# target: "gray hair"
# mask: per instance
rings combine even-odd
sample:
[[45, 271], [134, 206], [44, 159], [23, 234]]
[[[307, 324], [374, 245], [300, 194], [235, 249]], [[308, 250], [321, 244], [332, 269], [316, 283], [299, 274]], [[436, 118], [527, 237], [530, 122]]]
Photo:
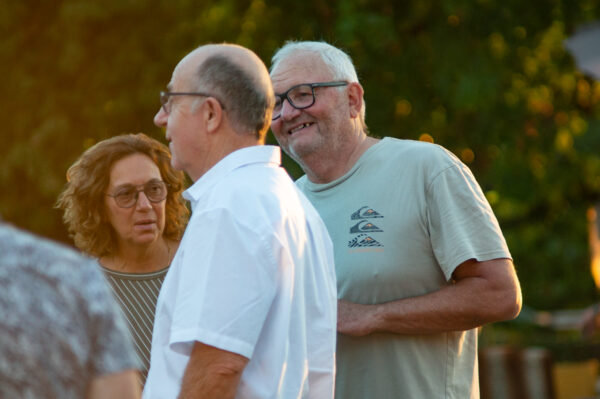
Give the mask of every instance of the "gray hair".
[[208, 57], [199, 65], [196, 76], [201, 89], [213, 93], [227, 112], [228, 116], [236, 131], [249, 131], [255, 134], [258, 139], [264, 139], [270, 124], [274, 102], [274, 93], [265, 89], [264, 85], [257, 84], [253, 76], [238, 65], [229, 56], [218, 54]]
[[[350, 82], [359, 82], [355, 67], [350, 56], [340, 49], [322, 41], [293, 41], [289, 40], [272, 56], [270, 72], [272, 73], [284, 59], [301, 52], [311, 53], [319, 56], [321, 60], [325, 63], [331, 73], [334, 80], [344, 80]], [[365, 121], [366, 104], [363, 98], [360, 114], [360, 121], [366, 132], [367, 128]]]

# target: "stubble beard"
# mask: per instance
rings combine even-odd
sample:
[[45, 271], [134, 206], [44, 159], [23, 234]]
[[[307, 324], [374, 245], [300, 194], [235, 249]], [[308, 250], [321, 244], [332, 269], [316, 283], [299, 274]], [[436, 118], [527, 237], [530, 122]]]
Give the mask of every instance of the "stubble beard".
[[344, 143], [343, 142], [344, 132], [340, 131], [342, 127], [338, 126], [338, 128], [333, 130], [329, 130], [324, 135], [320, 129], [316, 138], [307, 143], [296, 143], [296, 145], [288, 144], [288, 148], [283, 150], [299, 164], [305, 173], [315, 171], [328, 164], [336, 163]]

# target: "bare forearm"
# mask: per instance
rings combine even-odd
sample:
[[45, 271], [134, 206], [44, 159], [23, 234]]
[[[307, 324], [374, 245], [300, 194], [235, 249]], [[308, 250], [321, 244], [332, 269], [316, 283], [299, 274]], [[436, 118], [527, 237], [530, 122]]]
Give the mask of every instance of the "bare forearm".
[[454, 290], [445, 288], [434, 293], [418, 297], [408, 298], [377, 305], [361, 305], [340, 301], [338, 308], [339, 319], [338, 326], [338, 331], [345, 334], [362, 336], [377, 332], [389, 332], [401, 334], [423, 334], [450, 331], [467, 330], [489, 322], [483, 317], [477, 315], [477, 309], [456, 303], [455, 298], [448, 297]]
[[520, 289], [511, 265], [488, 263], [487, 266], [502, 267], [506, 269], [502, 274], [495, 270], [491, 271], [501, 276], [489, 279], [489, 272], [481, 277], [477, 275], [460, 276], [460, 280], [437, 291], [421, 296], [408, 298], [377, 305], [361, 305], [343, 301], [338, 302], [338, 331], [345, 334], [360, 336], [376, 332], [391, 332], [401, 334], [423, 334], [467, 330], [492, 322], [513, 318], [519, 313], [521, 300]]
[[207, 399], [234, 399], [242, 374], [248, 359], [240, 355], [196, 342], [183, 377], [181, 390], [178, 399], [200, 398]]
[[511, 318], [510, 312], [495, 306], [501, 304], [504, 299], [500, 293], [490, 292], [483, 295], [473, 296], [465, 295], [464, 290], [454, 284], [427, 295], [405, 299], [374, 306], [375, 320], [374, 331], [384, 331], [405, 334], [421, 334], [469, 330], [485, 324]]
[[183, 399], [196, 398], [200, 397], [210, 399], [214, 398], [219, 399], [221, 398], [226, 399], [234, 399], [239, 383], [241, 373], [232, 373], [224, 370], [220, 372], [214, 370], [210, 373], [207, 369], [203, 372], [187, 369], [183, 379], [179, 399]]

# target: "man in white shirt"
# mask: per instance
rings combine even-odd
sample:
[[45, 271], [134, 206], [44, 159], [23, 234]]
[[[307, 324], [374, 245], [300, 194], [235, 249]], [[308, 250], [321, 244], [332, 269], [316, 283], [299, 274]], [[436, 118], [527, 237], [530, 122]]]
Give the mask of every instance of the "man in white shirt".
[[263, 146], [272, 114], [274, 95], [266, 67], [253, 52], [236, 45], [206, 45], [191, 52], [176, 66], [167, 92], [161, 93], [161, 108], [155, 117], [155, 124], [166, 129], [174, 167], [185, 171], [195, 183], [183, 194], [192, 204], [192, 216], [162, 288], [157, 306], [148, 380], [144, 392], [144, 398], [333, 398], [335, 364], [336, 292], [332, 245], [325, 226], [315, 210], [281, 167], [279, 147]]

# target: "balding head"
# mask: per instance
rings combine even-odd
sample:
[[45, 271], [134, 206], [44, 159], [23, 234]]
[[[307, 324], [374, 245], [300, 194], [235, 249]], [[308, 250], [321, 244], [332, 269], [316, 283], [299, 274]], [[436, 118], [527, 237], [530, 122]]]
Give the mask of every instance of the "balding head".
[[268, 72], [265, 65], [255, 53], [241, 46], [229, 44], [210, 44], [198, 48], [186, 56], [180, 63], [177, 68], [189, 71], [188, 77], [191, 90], [213, 93], [224, 107], [232, 127], [240, 134], [253, 134], [263, 141], [270, 124], [274, 100], [274, 94]]

